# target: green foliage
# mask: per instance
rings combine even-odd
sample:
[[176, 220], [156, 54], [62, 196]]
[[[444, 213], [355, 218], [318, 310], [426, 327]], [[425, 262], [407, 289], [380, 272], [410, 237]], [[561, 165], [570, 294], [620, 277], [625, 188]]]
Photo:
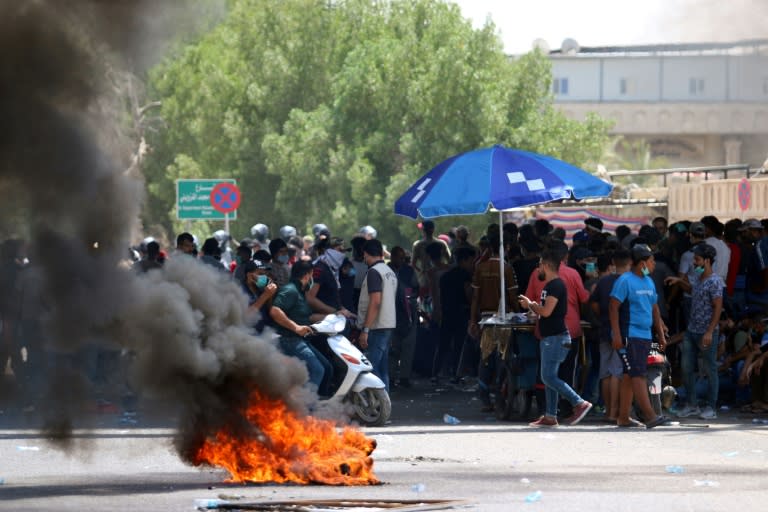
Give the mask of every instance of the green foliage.
[[[618, 136], [611, 140], [608, 148], [605, 152], [603, 159], [608, 170], [645, 170], [669, 167], [669, 161], [663, 157], [653, 156], [650, 144], [644, 138], [629, 140], [622, 136]], [[641, 187], [658, 186], [658, 177], [652, 176], [632, 176], [630, 177], [614, 177], [615, 182], [626, 185], [635, 184]]]
[[[266, 222], [274, 232], [283, 224], [292, 224], [305, 233], [312, 224], [324, 221], [334, 232], [348, 236], [365, 224], [374, 225], [387, 243], [414, 239], [414, 223], [393, 215], [393, 203], [413, 181], [443, 159], [459, 152], [498, 143], [544, 153], [581, 165], [598, 159], [606, 141], [607, 123], [591, 116], [584, 124], [568, 120], [552, 106], [550, 65], [546, 56], [535, 52], [512, 61], [505, 55], [492, 24], [475, 31], [455, 5], [435, 0], [351, 0], [330, 2], [315, 0], [232, 0], [227, 18], [199, 41], [151, 72], [152, 91], [163, 101], [162, 114], [168, 127], [152, 141], [155, 151], [146, 173], [150, 184], [150, 217], [173, 220], [174, 180], [196, 172], [198, 178], [236, 177], [245, 197], [232, 233], [241, 238], [255, 222]], [[487, 217], [446, 220], [468, 225], [478, 234]]]

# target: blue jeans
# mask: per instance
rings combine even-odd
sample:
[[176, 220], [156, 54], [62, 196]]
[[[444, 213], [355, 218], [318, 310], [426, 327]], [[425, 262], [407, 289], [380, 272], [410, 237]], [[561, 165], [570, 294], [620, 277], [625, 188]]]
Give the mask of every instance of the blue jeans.
[[387, 392], [389, 392], [389, 348], [390, 342], [394, 329], [374, 329], [369, 332], [367, 340], [368, 346], [365, 352], [366, 357], [368, 358], [373, 367], [373, 373], [377, 376], [384, 382]]
[[703, 368], [701, 368], [706, 376], [708, 382], [707, 405], [716, 410], [719, 386], [719, 379], [716, 359], [719, 340], [719, 334], [716, 328], [712, 336], [712, 343], [707, 349], [703, 348], [701, 344], [703, 334], [698, 334], [687, 331], [683, 340], [682, 355], [682, 367], [688, 405], [697, 406], [696, 384], [697, 376], [695, 372], [698, 355], [701, 354]]
[[541, 359], [541, 378], [546, 387], [546, 416], [557, 417], [557, 404], [560, 395], [575, 406], [584, 401], [566, 382], [559, 378], [558, 373], [560, 365], [565, 359], [570, 350], [571, 339], [567, 331], [561, 334], [542, 338], [540, 343]]
[[299, 338], [293, 337], [289, 338], [281, 337], [279, 343], [281, 351], [286, 355], [297, 358], [303, 361], [307, 368], [309, 376], [309, 382], [314, 385], [316, 391], [318, 391], [325, 375], [331, 375], [332, 369], [330, 362], [316, 349], [304, 340]]

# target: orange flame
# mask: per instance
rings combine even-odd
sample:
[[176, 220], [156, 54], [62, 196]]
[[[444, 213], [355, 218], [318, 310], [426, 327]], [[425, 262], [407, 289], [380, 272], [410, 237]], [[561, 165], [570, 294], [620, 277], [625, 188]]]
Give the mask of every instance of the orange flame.
[[355, 429], [348, 427], [338, 430], [333, 422], [312, 417], [300, 417], [279, 400], [265, 398], [254, 391], [244, 416], [254, 428], [255, 435], [249, 436], [235, 436], [223, 430], [218, 431], [213, 438], [207, 439], [197, 452], [195, 463], [223, 467], [231, 474], [230, 482], [318, 483], [333, 485], [368, 485], [380, 483], [373, 473], [373, 461], [370, 455], [376, 447], [376, 442]]

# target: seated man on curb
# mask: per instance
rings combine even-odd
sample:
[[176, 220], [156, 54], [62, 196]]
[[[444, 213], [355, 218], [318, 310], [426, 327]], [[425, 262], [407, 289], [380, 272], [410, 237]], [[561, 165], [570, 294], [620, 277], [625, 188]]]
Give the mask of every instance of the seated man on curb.
[[[662, 415], [657, 416], [650, 402], [647, 384], [647, 359], [650, 351], [652, 339], [652, 326], [656, 329], [661, 350], [665, 347], [665, 328], [658, 308], [655, 284], [650, 276], [654, 268], [654, 257], [648, 245], [638, 244], [631, 249], [632, 265], [631, 270], [623, 274], [617, 279], [611, 292], [609, 307], [609, 316], [613, 346], [620, 354], [625, 372], [620, 385], [620, 398], [617, 425], [621, 427], [643, 426], [629, 417], [633, 397], [642, 413], [647, 430], [667, 422], [668, 418]], [[620, 311], [623, 307], [627, 313], [625, 324], [620, 325]]]

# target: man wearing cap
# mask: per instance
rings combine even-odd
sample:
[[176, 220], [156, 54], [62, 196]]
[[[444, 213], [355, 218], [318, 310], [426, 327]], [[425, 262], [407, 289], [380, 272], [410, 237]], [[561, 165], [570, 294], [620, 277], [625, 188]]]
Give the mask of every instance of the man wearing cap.
[[[657, 304], [656, 286], [650, 276], [654, 267], [654, 257], [648, 245], [638, 244], [631, 249], [632, 265], [631, 270], [621, 275], [616, 281], [611, 292], [609, 306], [609, 316], [613, 349], [617, 350], [621, 356], [624, 372], [620, 387], [619, 412], [617, 422], [618, 427], [630, 427], [639, 425], [628, 415], [634, 398], [642, 414], [647, 429], [651, 429], [664, 423], [668, 419], [662, 415], [657, 416], [650, 402], [647, 385], [647, 359], [650, 351], [652, 338], [652, 328], [656, 330], [661, 350], [666, 346], [665, 329]], [[623, 308], [627, 314], [625, 322], [620, 322], [620, 312]]]
[[277, 331], [280, 336], [279, 347], [284, 354], [300, 359], [306, 364], [310, 383], [320, 394], [329, 394], [328, 384], [333, 374], [333, 368], [331, 364], [319, 350], [305, 340], [306, 336], [312, 334], [311, 324], [323, 319], [325, 315], [312, 313], [305, 296], [306, 292], [311, 286], [313, 269], [311, 263], [306, 261], [299, 261], [291, 267], [290, 282], [280, 287], [275, 297], [269, 313], [271, 318], [277, 325]]
[[268, 277], [267, 272], [272, 268], [258, 260], [250, 260], [238, 266], [238, 270], [242, 270], [242, 276], [239, 281], [248, 298], [249, 307], [247, 313], [249, 318], [255, 319], [249, 322], [259, 334], [262, 332], [265, 326], [273, 323], [269, 315], [269, 311], [272, 299], [278, 291], [277, 285]]
[[[716, 249], [704, 242], [693, 249], [695, 270], [699, 278], [692, 283], [675, 278], [668, 278], [667, 283], [679, 282], [685, 289], [692, 289], [691, 313], [683, 342], [683, 355], [682, 364], [687, 400], [686, 406], [678, 412], [678, 417], [698, 416], [702, 419], [716, 419], [716, 405], [719, 387], [717, 360], [720, 314], [722, 310], [724, 282], [712, 269], [716, 258]], [[696, 392], [696, 363], [700, 355], [703, 366], [708, 382], [707, 406], [703, 410], [699, 410]]]
[[741, 228], [743, 240], [751, 246], [746, 255], [747, 261], [747, 279], [746, 302], [768, 310], [768, 237], [765, 236], [764, 227], [758, 219], [748, 219], [743, 224]]
[[319, 238], [315, 247], [319, 256], [315, 261], [313, 267], [313, 283], [306, 295], [307, 302], [315, 313], [332, 314], [339, 314], [349, 318], [355, 317], [352, 313], [342, 306], [340, 294], [340, 270], [346, 258], [345, 253], [351, 249], [344, 248], [344, 240], [340, 238]]

